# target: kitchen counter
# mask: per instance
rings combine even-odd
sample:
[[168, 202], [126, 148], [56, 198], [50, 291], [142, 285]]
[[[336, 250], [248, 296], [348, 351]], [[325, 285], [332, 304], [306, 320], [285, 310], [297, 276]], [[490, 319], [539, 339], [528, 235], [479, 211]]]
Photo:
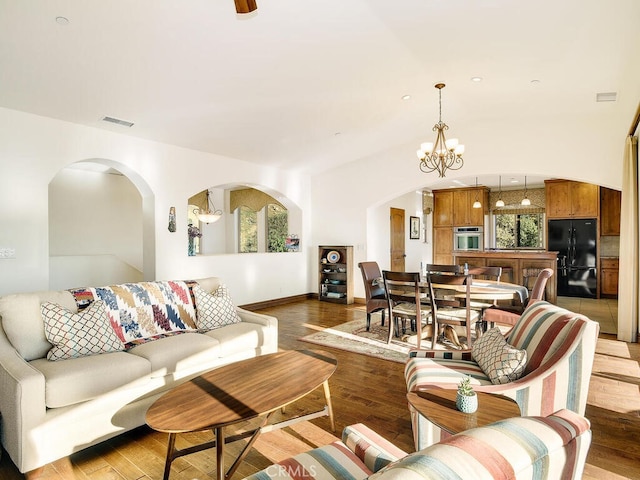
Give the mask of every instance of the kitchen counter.
[[524, 268], [551, 268], [554, 274], [547, 283], [545, 291], [545, 298], [552, 303], [556, 303], [557, 297], [557, 251], [535, 250], [495, 250], [489, 249], [482, 251], [475, 252], [467, 251], [453, 251], [454, 264], [462, 265], [466, 263], [470, 266], [501, 266], [503, 270], [502, 280], [511, 283], [523, 284], [523, 277], [522, 273]]

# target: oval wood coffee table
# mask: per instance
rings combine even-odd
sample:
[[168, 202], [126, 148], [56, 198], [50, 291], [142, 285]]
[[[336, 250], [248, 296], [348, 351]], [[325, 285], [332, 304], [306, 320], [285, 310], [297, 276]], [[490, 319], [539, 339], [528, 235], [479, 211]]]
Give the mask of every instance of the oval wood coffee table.
[[424, 388], [407, 394], [407, 399], [414, 408], [431, 422], [448, 433], [453, 435], [468, 429], [482, 426], [508, 418], [520, 416], [520, 409], [515, 401], [505, 396], [482, 392], [475, 392], [478, 397], [478, 408], [475, 412], [470, 414], [459, 411], [456, 407], [456, 401], [457, 389]]
[[[203, 374], [169, 391], [153, 403], [146, 414], [146, 422], [154, 430], [169, 433], [168, 448], [163, 479], [168, 479], [172, 461], [181, 456], [216, 447], [217, 480], [230, 478], [248, 452], [260, 433], [289, 425], [296, 422], [328, 415], [333, 431], [335, 427], [328, 382], [337, 365], [337, 360], [329, 352], [310, 350], [280, 352], [261, 356], [223, 366]], [[304, 415], [275, 424], [267, 425], [272, 414], [313, 391], [322, 385], [327, 405], [320, 411]], [[176, 433], [212, 430], [215, 436], [213, 441], [181, 450], [175, 448]], [[226, 474], [223, 458], [225, 444], [248, 437], [249, 441]], [[243, 432], [225, 439], [223, 427], [262, 416], [262, 423], [257, 429]]]

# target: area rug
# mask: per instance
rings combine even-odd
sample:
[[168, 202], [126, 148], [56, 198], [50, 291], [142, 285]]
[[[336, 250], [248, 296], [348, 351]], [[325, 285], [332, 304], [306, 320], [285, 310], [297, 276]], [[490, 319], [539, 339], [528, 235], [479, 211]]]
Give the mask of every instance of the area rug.
[[[370, 331], [366, 331], [366, 318], [356, 320], [325, 329], [319, 332], [302, 337], [300, 340], [311, 343], [335, 348], [402, 363], [406, 361], [410, 349], [417, 347], [417, 335], [413, 334], [404, 335], [400, 338], [393, 338], [390, 344], [387, 343], [388, 333], [388, 325], [381, 327], [379, 317], [372, 318]], [[440, 350], [455, 349], [454, 345], [442, 344], [438, 342], [435, 348]], [[430, 338], [421, 342], [422, 348], [431, 348]]]

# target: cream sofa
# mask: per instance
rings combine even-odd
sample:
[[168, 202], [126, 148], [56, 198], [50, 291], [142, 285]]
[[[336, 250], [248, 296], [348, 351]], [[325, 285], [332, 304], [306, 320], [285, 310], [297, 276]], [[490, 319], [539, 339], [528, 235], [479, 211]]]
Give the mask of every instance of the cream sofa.
[[[190, 282], [145, 282], [93, 289], [76, 289], [72, 291], [54, 291], [8, 295], [0, 298], [0, 395], [1, 435], [2, 445], [21, 472], [27, 472], [144, 424], [146, 409], [164, 392], [204, 371], [239, 360], [278, 351], [277, 319], [234, 307], [229, 300], [230, 309], [237, 312], [236, 322], [211, 330], [200, 329], [192, 321], [195, 315], [201, 313], [193, 295], [196, 284], [208, 293], [220, 291], [221, 279], [211, 277]], [[51, 361], [46, 356], [53, 348], [46, 338], [52, 338], [50, 325], [46, 336], [41, 304], [63, 307], [79, 317], [82, 307], [102, 298], [97, 295], [103, 295], [111, 325], [125, 326], [118, 335], [130, 334], [131, 321], [122, 305], [143, 299], [162, 297], [165, 304], [152, 307], [152, 314], [137, 320], [147, 328], [135, 332], [136, 338], [131, 342], [122, 341], [122, 350]], [[149, 335], [149, 318], [163, 324], [168, 333]], [[99, 301], [92, 308], [103, 307]]]

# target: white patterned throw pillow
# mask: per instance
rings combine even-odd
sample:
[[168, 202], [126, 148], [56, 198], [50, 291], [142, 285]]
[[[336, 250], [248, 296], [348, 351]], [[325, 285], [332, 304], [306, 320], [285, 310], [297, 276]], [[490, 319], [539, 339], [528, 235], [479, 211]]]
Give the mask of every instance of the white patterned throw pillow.
[[53, 346], [47, 354], [47, 359], [53, 361], [124, 350], [124, 345], [114, 331], [107, 316], [104, 301], [94, 301], [85, 309], [78, 313], [74, 313], [55, 303], [47, 302], [41, 303], [41, 311], [44, 322], [46, 338]]
[[489, 330], [485, 333], [479, 339], [475, 341], [472, 347], [472, 356], [475, 361], [494, 384], [504, 384], [516, 380], [521, 377], [526, 366], [527, 356], [526, 350], [519, 350], [507, 343], [498, 327]]
[[211, 293], [207, 292], [198, 284], [193, 287], [194, 298], [195, 296], [197, 325], [199, 329], [211, 330], [240, 322], [241, 320], [224, 284], [221, 284], [215, 292]]

